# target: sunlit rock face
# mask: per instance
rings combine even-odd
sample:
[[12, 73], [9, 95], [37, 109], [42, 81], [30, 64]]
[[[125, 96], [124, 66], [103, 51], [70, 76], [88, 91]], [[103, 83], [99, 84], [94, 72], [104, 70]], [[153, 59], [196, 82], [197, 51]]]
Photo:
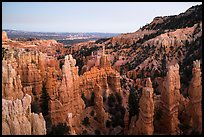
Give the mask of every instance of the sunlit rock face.
[[7, 33], [4, 31], [2, 31], [2, 41], [7, 41], [8, 39]]
[[20, 75], [17, 75], [17, 73], [13, 67], [12, 68], [11, 64], [8, 64], [6, 60], [3, 60], [2, 63], [2, 98], [10, 100], [21, 99], [22, 99], [22, 98], [24, 94], [22, 91], [22, 87], [21, 82]]
[[[163, 85], [164, 86], [162, 91], [161, 94], [161, 102], [162, 114], [163, 112], [161, 119], [162, 125], [161, 127], [163, 132], [164, 132], [167, 134], [179, 134], [179, 130], [178, 126], [179, 122], [178, 117], [178, 110], [180, 95], [180, 80], [179, 69], [179, 65], [177, 64], [173, 65], [169, 65], [167, 68], [168, 70], [167, 75], [164, 80]], [[168, 123], [170, 124], [167, 124]]]
[[5, 135], [45, 135], [46, 133], [46, 126], [45, 121], [42, 115], [42, 113], [38, 114], [34, 113], [31, 113], [31, 96], [27, 94], [21, 99], [11, 100], [2, 99], [2, 134]]
[[138, 119], [135, 124], [134, 122], [135, 118], [132, 118], [131, 123], [132, 123], [130, 127], [129, 134], [132, 135], [152, 135], [154, 132], [154, 128], [153, 124], [154, 118], [154, 109], [153, 92], [152, 83], [150, 78], [147, 78], [146, 81], [145, 87], [143, 88], [142, 95], [139, 102], [139, 115]]

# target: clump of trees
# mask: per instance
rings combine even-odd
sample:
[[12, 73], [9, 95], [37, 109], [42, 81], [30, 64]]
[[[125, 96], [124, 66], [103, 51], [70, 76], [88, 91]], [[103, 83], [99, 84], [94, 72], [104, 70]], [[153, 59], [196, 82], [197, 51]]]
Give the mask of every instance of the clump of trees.
[[65, 124], [67, 123], [59, 123], [58, 125], [54, 126], [52, 126], [52, 131], [51, 129], [50, 135], [65, 135], [69, 134], [70, 130], [70, 128]]
[[122, 127], [124, 127], [124, 121], [125, 109], [122, 105], [122, 98], [120, 94], [119, 93], [113, 94], [114, 93], [110, 94], [108, 98], [109, 112], [111, 115], [111, 121], [107, 120], [106, 123], [106, 127], [110, 127], [112, 125], [114, 127], [118, 126], [118, 125]]

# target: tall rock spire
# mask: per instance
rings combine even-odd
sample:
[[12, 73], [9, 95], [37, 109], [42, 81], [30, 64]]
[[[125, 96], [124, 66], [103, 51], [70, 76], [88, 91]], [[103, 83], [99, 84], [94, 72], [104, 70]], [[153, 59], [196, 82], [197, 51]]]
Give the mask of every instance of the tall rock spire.
[[179, 93], [180, 87], [180, 80], [179, 69], [179, 65], [177, 64], [173, 65], [170, 65], [167, 67], [168, 71], [163, 83], [163, 89], [161, 93], [161, 103], [162, 113], [161, 120], [162, 124], [161, 129], [165, 134], [179, 134], [179, 130], [178, 126], [179, 122], [178, 117], [178, 111], [180, 92]]
[[193, 62], [193, 69], [192, 71], [193, 77], [190, 83], [189, 89], [188, 90], [190, 101], [191, 108], [190, 113], [192, 121], [192, 126], [196, 132], [202, 133], [202, 110], [201, 106], [202, 94], [201, 75], [200, 62], [200, 60], [197, 60]]

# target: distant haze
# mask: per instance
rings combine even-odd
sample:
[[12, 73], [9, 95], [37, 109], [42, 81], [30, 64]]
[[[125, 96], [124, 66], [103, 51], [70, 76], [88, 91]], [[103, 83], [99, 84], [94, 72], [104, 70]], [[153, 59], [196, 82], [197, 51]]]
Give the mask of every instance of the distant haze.
[[141, 2], [64, 2], [12, 2], [2, 2], [2, 29], [9, 29], [29, 31], [40, 32], [97, 32], [120, 33], [124, 33], [133, 32], [139, 29], [139, 28], [152, 21], [154, 17], [158, 16], [162, 16], [177, 15], [180, 13], [185, 12], [189, 7], [197, 5], [203, 2]]

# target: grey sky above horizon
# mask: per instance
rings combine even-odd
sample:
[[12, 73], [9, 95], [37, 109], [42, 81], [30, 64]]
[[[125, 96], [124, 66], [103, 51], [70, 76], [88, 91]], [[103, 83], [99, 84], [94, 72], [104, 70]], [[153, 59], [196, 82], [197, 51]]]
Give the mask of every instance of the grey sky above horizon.
[[189, 8], [193, 6], [202, 4], [202, 2], [2, 2], [2, 29], [9, 29], [29, 31], [40, 32], [92, 32], [127, 33], [137, 31], [141, 27], [152, 21], [154, 17], [158, 16], [162, 16], [177, 15], [185, 11]]

